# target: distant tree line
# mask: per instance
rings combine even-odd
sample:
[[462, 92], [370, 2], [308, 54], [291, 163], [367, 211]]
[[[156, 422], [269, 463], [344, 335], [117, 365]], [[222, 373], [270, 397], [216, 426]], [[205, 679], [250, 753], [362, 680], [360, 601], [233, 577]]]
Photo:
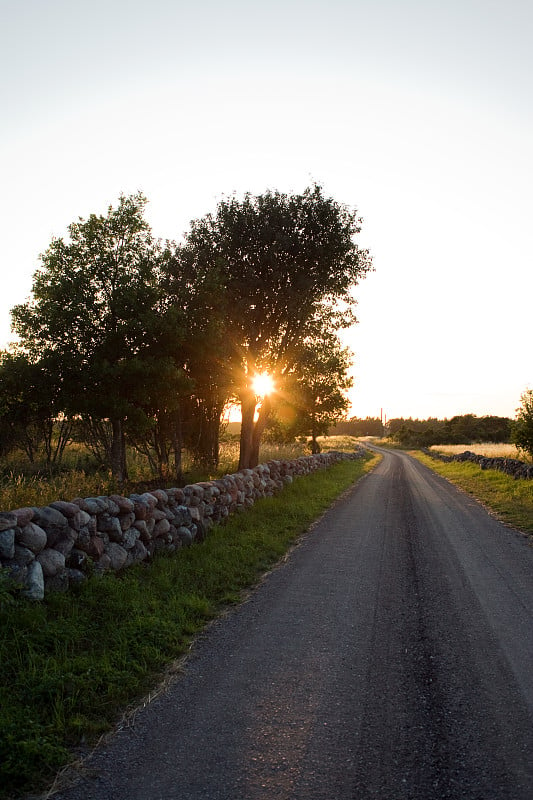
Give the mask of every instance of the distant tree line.
[[[67, 238], [54, 238], [40, 259], [29, 300], [12, 309], [13, 328], [19, 341], [0, 356], [0, 456], [21, 447], [31, 462], [44, 450], [47, 464], [59, 464], [68, 441], [81, 441], [121, 481], [127, 479], [126, 444], [146, 454], [158, 476], [181, 475], [181, 453], [186, 447], [200, 464], [213, 467], [218, 463], [220, 419], [228, 402], [241, 404], [240, 468], [257, 464], [261, 438], [268, 427], [294, 436], [295, 432], [311, 435], [313, 441], [346, 411], [350, 354], [341, 344], [338, 331], [354, 323], [354, 288], [371, 268], [371, 257], [354, 242], [362, 222], [353, 211], [331, 199], [316, 184], [297, 196], [275, 192], [222, 200], [215, 213], [193, 221], [182, 242], [155, 240], [144, 217], [146, 199], [141, 193], [124, 197], [104, 215], [93, 215], [70, 224]], [[277, 390], [273, 397], [258, 397], [253, 380], [261, 372], [270, 372]]]
[[511, 442], [513, 423], [511, 419], [497, 416], [488, 416], [478, 417], [472, 414], [454, 416], [450, 419], [429, 418], [424, 420], [409, 418], [396, 418], [389, 420], [385, 427], [380, 418], [370, 417], [363, 419], [353, 417], [348, 420], [337, 422], [332, 432], [341, 434], [357, 436], [386, 436], [403, 446], [430, 446], [434, 444], [470, 444], [478, 442]]
[[442, 444], [469, 444], [485, 442], [498, 443], [511, 441], [512, 420], [508, 418], [490, 415], [479, 417], [473, 414], [465, 414], [442, 420], [431, 418], [426, 420], [394, 418], [388, 422], [388, 436], [394, 441], [404, 446], [428, 446]]
[[371, 417], [361, 418], [353, 417], [347, 420], [342, 420], [337, 422], [331, 432], [337, 435], [366, 436], [375, 436], [382, 437], [384, 434], [384, 426], [382, 420], [378, 417]]

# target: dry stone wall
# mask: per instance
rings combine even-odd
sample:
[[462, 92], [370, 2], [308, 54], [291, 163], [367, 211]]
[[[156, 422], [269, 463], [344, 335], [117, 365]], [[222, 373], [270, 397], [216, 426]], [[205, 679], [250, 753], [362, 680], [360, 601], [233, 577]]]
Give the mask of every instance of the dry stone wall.
[[353, 453], [331, 452], [301, 457], [291, 461], [275, 460], [215, 480], [174, 488], [126, 496], [116, 495], [74, 499], [69, 502], [59, 500], [45, 507], [28, 507], [0, 513], [0, 567], [6, 568], [14, 579], [24, 586], [24, 594], [31, 599], [41, 600], [48, 591], [64, 591], [86, 580], [89, 573], [116, 572], [137, 563], [147, 561], [160, 551], [170, 553], [205, 538], [213, 524], [223, 522], [229, 515], [251, 508], [258, 499], [276, 494], [297, 477], [328, 467], [342, 460], [359, 458], [366, 452], [361, 448]]
[[488, 457], [468, 451], [458, 454], [447, 455], [425, 448], [424, 447], [423, 452], [435, 459], [445, 462], [453, 462], [451, 461], [463, 462], [467, 461], [478, 464], [482, 470], [492, 469], [500, 471], [512, 476], [516, 479], [533, 479], [533, 466], [517, 459], [498, 457]]

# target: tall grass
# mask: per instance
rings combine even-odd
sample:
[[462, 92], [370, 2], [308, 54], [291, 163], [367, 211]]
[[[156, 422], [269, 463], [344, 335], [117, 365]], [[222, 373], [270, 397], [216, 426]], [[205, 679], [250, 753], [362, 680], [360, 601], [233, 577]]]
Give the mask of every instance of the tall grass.
[[433, 445], [430, 449], [441, 453], [453, 455], [468, 451], [491, 458], [496, 457], [519, 459], [524, 461], [528, 461], [527, 455], [518, 449], [514, 444], [502, 443], [477, 443], [473, 444]]
[[29, 506], [44, 506], [55, 500], [61, 499], [68, 500], [82, 496], [86, 497], [110, 494], [117, 490], [116, 484], [109, 473], [87, 473], [82, 470], [74, 470], [49, 477], [40, 475], [26, 476], [19, 474], [9, 473], [0, 478], [0, 511]]
[[[144, 456], [132, 450], [128, 454], [128, 466], [129, 480], [126, 486], [120, 487], [113, 478], [110, 472], [86, 469], [73, 466], [53, 475], [16, 471], [14, 463], [11, 470], [0, 476], [0, 509], [5, 511], [26, 506], [43, 506], [60, 499], [69, 501], [76, 497], [85, 497], [111, 494], [118, 491], [134, 492], [137, 484], [154, 480], [148, 461]], [[219, 467], [209, 473], [196, 467], [189, 453], [185, 452], [183, 461], [184, 481], [190, 483], [200, 480], [211, 479], [237, 471], [239, 456], [239, 444], [235, 441], [221, 442]], [[260, 450], [260, 461], [265, 462], [272, 459], [294, 459], [309, 452], [305, 443], [296, 442], [288, 445], [264, 444]], [[357, 441], [354, 437], [343, 436], [319, 437], [322, 450], [353, 450]], [[79, 464], [84, 456], [76, 444], [76, 458], [67, 458], [66, 463]], [[167, 485], [175, 485], [172, 479]]]
[[215, 527], [205, 541], [177, 552], [174, 556], [157, 558], [151, 566], [139, 565], [120, 576], [106, 575], [92, 578], [75, 593], [47, 595], [43, 604], [20, 599], [17, 603], [0, 605], [2, 680], [0, 684], [0, 799], [8, 800], [48, 784], [57, 770], [71, 759], [74, 748], [84, 742], [89, 745], [114, 724], [126, 706], [157, 686], [170, 662], [186, 651], [192, 637], [226, 604], [239, 600], [241, 590], [250, 585], [286, 552], [288, 545], [347, 487], [367, 471], [377, 458], [369, 455], [365, 459], [340, 463], [329, 469], [297, 479], [277, 497], [260, 500], [248, 513], [231, 518], [224, 527]]

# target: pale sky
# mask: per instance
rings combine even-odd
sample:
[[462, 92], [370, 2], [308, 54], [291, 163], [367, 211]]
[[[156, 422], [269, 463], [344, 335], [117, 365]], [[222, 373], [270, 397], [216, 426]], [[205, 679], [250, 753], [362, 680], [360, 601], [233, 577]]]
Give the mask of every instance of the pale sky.
[[533, 385], [531, 333], [533, 286], [533, 3], [529, 0], [268, 0], [144, 0], [0, 0], [0, 185], [0, 347], [10, 340], [9, 309], [29, 296], [39, 254], [79, 216], [105, 212], [121, 195], [143, 190], [149, 200], [147, 216], [156, 236], [179, 240], [191, 220], [215, 209], [223, 194], [266, 191], [299, 192], [316, 180], [337, 200], [357, 209], [364, 220], [360, 243], [372, 251], [375, 269], [357, 289], [359, 323], [346, 339], [355, 350], [353, 415], [378, 416], [448, 417], [463, 413], [514, 415], [522, 392]]

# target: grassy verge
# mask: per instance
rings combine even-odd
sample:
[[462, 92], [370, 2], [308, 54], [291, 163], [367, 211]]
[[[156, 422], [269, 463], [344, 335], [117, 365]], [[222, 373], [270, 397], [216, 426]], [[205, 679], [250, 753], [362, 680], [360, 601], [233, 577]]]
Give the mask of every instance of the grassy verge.
[[449, 480], [479, 500], [493, 511], [499, 519], [525, 532], [533, 534], [533, 481], [523, 480], [516, 480], [512, 477], [495, 470], [481, 470], [478, 465], [468, 462], [455, 462], [445, 463], [433, 459], [417, 451], [410, 453], [431, 469]]
[[205, 542], [180, 550], [174, 557], [158, 558], [152, 565], [130, 569], [120, 576], [94, 577], [76, 593], [49, 595], [41, 605], [23, 601], [0, 608], [2, 682], [0, 686], [0, 798], [6, 800], [49, 784], [56, 771], [71, 760], [76, 747], [92, 744], [117, 721], [123, 709], [157, 685], [167, 665], [186, 651], [192, 637], [228, 603], [237, 602], [243, 589], [251, 585], [286, 552], [287, 548], [338, 495], [373, 466], [378, 458], [369, 455], [366, 459], [341, 463], [328, 470], [297, 479], [276, 498], [261, 500], [248, 513], [232, 517], [225, 526], [214, 528]]

